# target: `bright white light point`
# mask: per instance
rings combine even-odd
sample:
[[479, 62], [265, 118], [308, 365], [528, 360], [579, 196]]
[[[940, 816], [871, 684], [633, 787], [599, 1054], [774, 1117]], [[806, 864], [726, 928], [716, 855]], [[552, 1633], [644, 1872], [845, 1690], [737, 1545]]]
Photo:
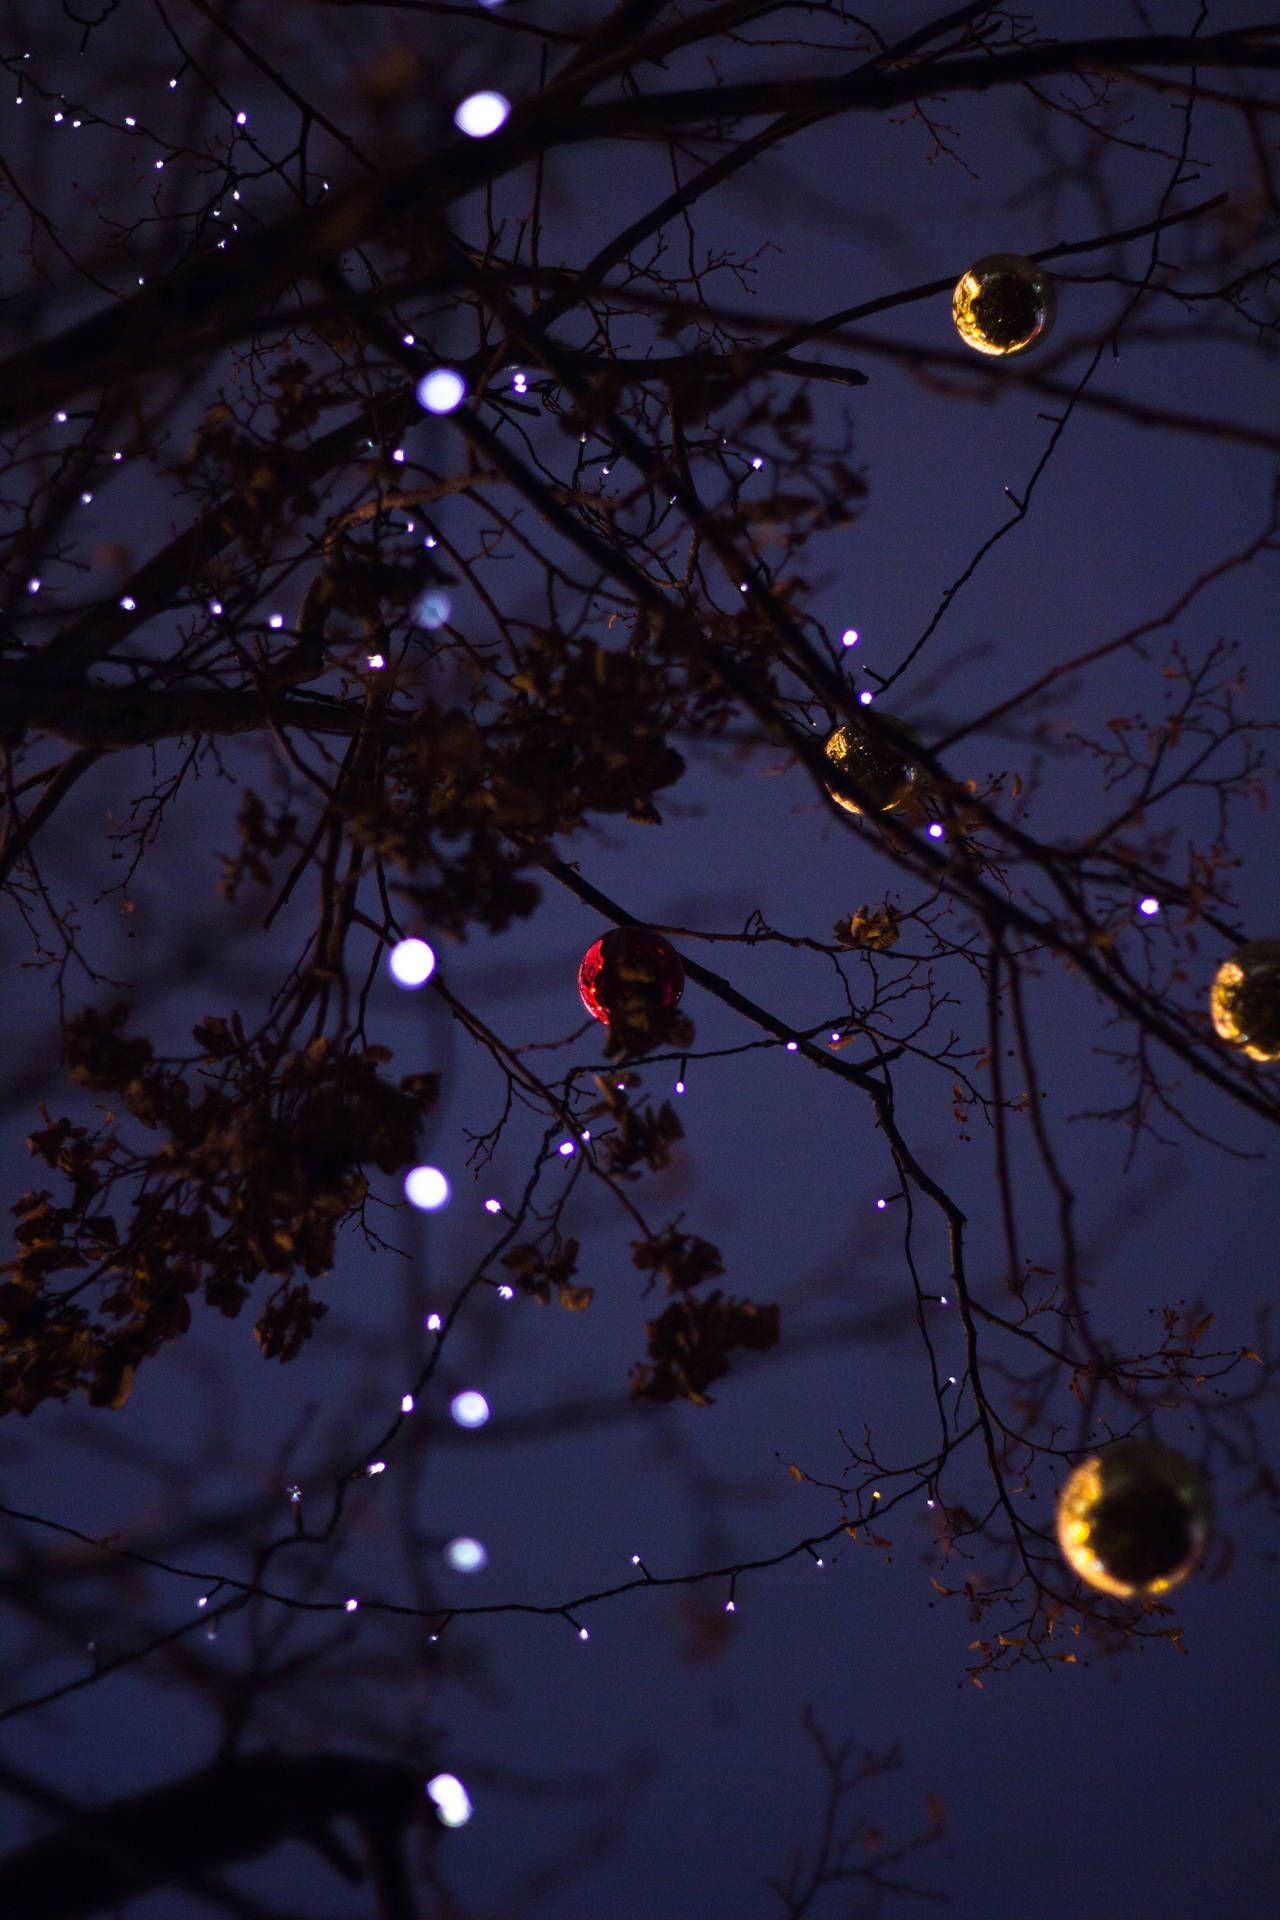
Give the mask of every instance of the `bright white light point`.
[[638, 1567], [640, 1564], [640, 1556], [634, 1553], [631, 1557], [631, 1564]]
[[685, 1084], [682, 1079], [676, 1081], [674, 1085], [674, 1090], [676, 1094], [680, 1095], [685, 1092]]
[[164, 162], [163, 159], [158, 159], [155, 163], [156, 170], [162, 170], [164, 166]]
[[413, 1394], [407, 1392], [402, 1398], [400, 1405], [400, 1410], [402, 1414], [407, 1415], [413, 1413], [415, 1406], [415, 1400]]
[[877, 1198], [875, 1203], [877, 1210], [884, 1210], [887, 1206], [887, 1201], [883, 1198]]
[[581, 1137], [584, 1142], [590, 1141], [591, 1135], [590, 1130], [588, 1129], [583, 1131]]
[[948, 1384], [955, 1385], [956, 1383], [956, 1376], [948, 1376]]
[[241, 111], [236, 114], [235, 118], [237, 126], [244, 126], [247, 122], [248, 115], [246, 111]]
[[1158, 914], [1160, 903], [1154, 897], [1146, 896], [1139, 903], [1139, 911], [1148, 916]]
[[42, 582], [39, 577], [31, 577], [27, 583], [27, 591], [32, 594], [36, 593], [40, 590]]
[[434, 1211], [443, 1207], [449, 1199], [450, 1190], [447, 1178], [439, 1168], [424, 1165], [413, 1168], [407, 1175], [404, 1182], [404, 1193], [410, 1204], [419, 1210]]
[[578, 1636], [581, 1641], [586, 1642], [590, 1637], [589, 1630], [585, 1627], [578, 1629]]
[[936, 839], [941, 839], [945, 833], [942, 824], [934, 822], [928, 828], [929, 837]]
[[60, 410], [55, 414], [55, 421], [60, 424], [66, 424], [68, 417], [66, 411]]
[[452, 1774], [441, 1773], [426, 1783], [426, 1793], [433, 1803], [442, 1824], [452, 1829], [466, 1824], [472, 1816], [472, 1804], [465, 1786]]
[[798, 1043], [795, 1041], [788, 1041], [786, 1044], [786, 1050], [789, 1052], [794, 1053], [798, 1051]]
[[137, 123], [135, 117], [131, 116], [125, 116], [124, 123], [125, 126], [131, 128], [135, 127]]
[[736, 1602], [730, 1598], [725, 1604], [724, 1610], [727, 1612], [736, 1612]]
[[80, 497], [81, 503], [86, 505], [92, 503], [93, 495], [91, 491], [83, 491]]
[[410, 937], [397, 943], [391, 952], [388, 961], [389, 970], [398, 984], [409, 989], [420, 987], [429, 979], [435, 970], [436, 958], [434, 951], [426, 941], [417, 937]]
[[349, 1597], [344, 1603], [344, 1610], [348, 1613], [353, 1613], [358, 1609], [359, 1603], [357, 1597]]
[[830, 1036], [830, 1044], [835, 1045], [840, 1041], [841, 1035], [837, 1032], [833, 1031]]
[[178, 79], [175, 77], [169, 80], [168, 85], [171, 90], [177, 87], [178, 83]]
[[428, 536], [424, 538], [423, 544], [425, 548], [432, 549], [438, 544], [435, 536]]
[[386, 1468], [386, 1462], [379, 1460], [370, 1463], [365, 1471], [369, 1477], [375, 1477], [385, 1472]]
[[573, 1141], [566, 1141], [561, 1143], [558, 1150], [561, 1155], [565, 1157], [571, 1157], [575, 1150]]
[[416, 397], [419, 405], [428, 412], [439, 415], [447, 414], [455, 410], [466, 397], [467, 389], [465, 380], [456, 370], [445, 367], [437, 367], [423, 376], [416, 387]]
[[763, 458], [759, 456], [755, 456], [752, 460], [751, 464], [754, 470], [761, 470], [765, 464]]
[[203, 1610], [209, 1605], [208, 1596], [200, 1596], [196, 1602], [198, 1610]]
[[426, 1317], [425, 1324], [427, 1331], [434, 1332], [440, 1332], [442, 1328], [442, 1323], [441, 1316], [437, 1313], [432, 1313]]
[[513, 377], [513, 390], [518, 394], [527, 394], [527, 376], [522, 372], [517, 372]]
[[484, 1202], [485, 1211], [491, 1214], [497, 1214], [501, 1212], [502, 1208], [501, 1202], [496, 1198], [491, 1197]]
[[277, 630], [283, 627], [284, 621], [284, 616], [279, 613], [272, 613], [269, 617], [268, 623], [270, 628]]
[[209, 612], [216, 617], [221, 615], [223, 611], [223, 606], [221, 602], [215, 599], [209, 603]]
[[926, 1501], [927, 1508], [932, 1509], [935, 1507], [935, 1500], [929, 1497]]
[[403, 463], [405, 459], [405, 451], [401, 448], [396, 448], [392, 454], [392, 460], [397, 463]]
[[450, 1541], [445, 1549], [445, 1559], [454, 1570], [464, 1573], [481, 1571], [487, 1564], [487, 1552], [482, 1543], [474, 1538], [463, 1536]]
[[850, 628], [843, 632], [841, 639], [841, 644], [846, 648], [854, 646], [858, 642], [859, 634], [856, 629]]
[[463, 1428], [476, 1429], [486, 1424], [490, 1416], [489, 1404], [484, 1394], [476, 1390], [463, 1390], [452, 1399], [450, 1411], [454, 1421]]
[[469, 137], [482, 138], [490, 136], [504, 124], [510, 113], [510, 102], [496, 91], [480, 91], [464, 99], [456, 108], [453, 119], [458, 130]]
[[820, 1556], [815, 1556], [815, 1563], [818, 1568], [823, 1568], [824, 1564], [824, 1559]]
[[120, 462], [123, 458], [123, 453], [119, 449], [112, 452], [112, 462]]
[[939, 1304], [945, 1307], [948, 1303], [948, 1298], [945, 1296], [939, 1296]]
[[132, 595], [125, 595], [120, 598], [119, 605], [123, 610], [131, 612], [136, 610], [136, 601]]
[[367, 656], [366, 665], [369, 670], [376, 671], [384, 669], [386, 665], [385, 656], [380, 653], [375, 653]]
[[510, 1284], [503, 1283], [497, 1287], [498, 1299], [505, 1301], [509, 1301], [514, 1298], [514, 1289]]
[[61, 123], [64, 117], [61, 111], [59, 111], [54, 113], [53, 120], [55, 124]]
[[864, 690], [859, 695], [859, 703], [865, 706], [869, 706], [873, 700], [873, 694], [869, 691]]
[[416, 344], [416, 337], [411, 333], [407, 333], [402, 336], [402, 341], [404, 345], [411, 347]]

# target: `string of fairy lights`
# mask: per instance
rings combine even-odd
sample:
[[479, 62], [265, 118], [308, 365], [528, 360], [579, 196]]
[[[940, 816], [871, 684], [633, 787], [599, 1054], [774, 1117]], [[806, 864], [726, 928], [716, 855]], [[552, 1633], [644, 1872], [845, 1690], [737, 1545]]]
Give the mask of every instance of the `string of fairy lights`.
[[[1169, 1591], [1202, 1563], [1211, 1532], [1211, 1503], [1202, 1473], [1179, 1453], [1145, 1439], [1117, 1443], [1085, 1458], [1071, 1471], [1057, 1498], [1056, 1537], [1063, 1559], [1086, 1584], [1110, 1597], [1141, 1602]], [[561, 1618], [584, 1644], [592, 1635], [580, 1614], [630, 1591], [713, 1582], [724, 1587], [723, 1611], [737, 1613], [739, 1578], [806, 1556], [822, 1570], [835, 1542], [857, 1539], [873, 1518], [920, 1496], [935, 1510], [941, 1456], [925, 1473], [913, 1467], [908, 1488], [860, 1490], [851, 1515], [773, 1555], [690, 1573], [654, 1575], [638, 1552], [629, 1556], [634, 1577], [562, 1602], [420, 1607], [362, 1594], [305, 1600], [262, 1584], [173, 1565], [99, 1539], [97, 1547], [202, 1585], [195, 1607], [212, 1638], [222, 1617], [254, 1598], [311, 1613], [382, 1613], [433, 1620], [433, 1641], [458, 1617], [518, 1613]], [[949, 825], [929, 813], [929, 781], [912, 756], [921, 743], [908, 723], [877, 708], [875, 733], [844, 721], [829, 733], [822, 748], [834, 771], [829, 798], [848, 815], [899, 814], [936, 842], [946, 839]], [[953, 287], [951, 317], [964, 344], [994, 360], [1020, 355], [1043, 343], [1054, 326], [1058, 294], [1048, 270], [1028, 256], [996, 253], [974, 263]], [[625, 1002], [658, 1027], [680, 998], [684, 978], [672, 944], [652, 929], [619, 928], [601, 937], [584, 958], [578, 985], [588, 1012], [608, 1027]], [[1258, 1063], [1280, 1061], [1280, 939], [1247, 940], [1217, 969], [1210, 991], [1210, 1016], [1218, 1038]], [[381, 1480], [399, 1425], [417, 1414], [468, 1287], [446, 1316], [434, 1310], [424, 1322], [434, 1344], [377, 1452], [343, 1481]], [[417, 377], [413, 392], [422, 413], [446, 419], [472, 400], [465, 371], [434, 361]], [[452, 112], [453, 127], [466, 138], [484, 140], [505, 126], [513, 109], [504, 94], [486, 88], [461, 98]], [[387, 964], [392, 981], [409, 992], [435, 978], [438, 958], [427, 940], [414, 933], [390, 946]], [[434, 1214], [450, 1204], [453, 1189], [445, 1170], [424, 1162], [404, 1174], [403, 1197], [416, 1210]], [[13, 104], [20, 108], [39, 97], [53, 125], [70, 131], [107, 124], [86, 108], [50, 98], [24, 73]], [[443, 1825], [462, 1826], [473, 1814], [468, 1790], [454, 1774], [438, 1773], [425, 1786]], [[464, 1387], [450, 1397], [449, 1416], [464, 1433], [481, 1430], [493, 1417], [489, 1400], [478, 1388]], [[483, 1540], [461, 1533], [443, 1545], [444, 1562], [458, 1574], [478, 1574], [489, 1562]], [[432, 586], [415, 603], [416, 624], [429, 631], [445, 627], [453, 613], [449, 594]], [[232, 156], [237, 140], [249, 140], [247, 108], [231, 108], [225, 191], [238, 212], [242, 193]], [[558, 1157], [573, 1161], [592, 1138], [581, 1128], [557, 1143]], [[115, 599], [121, 613], [151, 617], [133, 583]], [[1133, 909], [1147, 923], [1160, 915], [1162, 899], [1144, 891]], [[132, 112], [121, 117], [117, 131], [152, 140]], [[92, 507], [102, 482], [87, 479], [77, 492], [80, 506]], [[3, 1511], [88, 1541], [88, 1536], [6, 1507]], [[859, 630], [847, 626], [838, 637], [846, 655], [860, 645]], [[47, 569], [26, 578], [28, 596], [45, 592]], [[238, 233], [240, 220], [214, 205], [208, 215]], [[119, 447], [106, 450], [104, 477], [126, 461]], [[505, 1218], [504, 1202], [492, 1194], [481, 1203], [487, 1215]], [[511, 392], [528, 395], [528, 374], [511, 369]], [[286, 615], [272, 610], [265, 619], [268, 632], [286, 631]], [[304, 1490], [295, 1483], [286, 1488], [289, 1505], [300, 1513]], [[369, 671], [386, 669], [385, 652], [366, 654]], [[874, 1199], [879, 1214], [904, 1197], [897, 1193]], [[222, 618], [225, 605], [215, 596], [206, 603], [210, 618]], [[0, 1722], [34, 1705], [21, 1702], [0, 1713]], [[506, 1304], [516, 1289], [503, 1282], [493, 1290]], [[856, 704], [870, 708], [876, 695], [863, 687]], [[389, 458], [406, 465], [406, 448], [395, 446]], [[160, 154], [150, 170], [162, 174], [170, 154]], [[789, 1039], [775, 1043], [795, 1055], [802, 1043]], [[829, 1044], [843, 1044], [848, 1033], [837, 1027]], [[166, 92], [178, 90], [182, 74], [168, 77]], [[54, 426], [69, 425], [67, 410], [57, 410]], [[673, 1092], [687, 1092], [683, 1065]], [[407, 535], [417, 537], [418, 523], [406, 516]], [[416, 352], [417, 338], [406, 332], [402, 344]], [[756, 453], [749, 466], [760, 473], [766, 461]], [[39, 1703], [62, 1696], [66, 1687], [42, 1695]], [[222, 233], [211, 244], [224, 251], [229, 239]], [[944, 1309], [949, 1295], [931, 1296]]]

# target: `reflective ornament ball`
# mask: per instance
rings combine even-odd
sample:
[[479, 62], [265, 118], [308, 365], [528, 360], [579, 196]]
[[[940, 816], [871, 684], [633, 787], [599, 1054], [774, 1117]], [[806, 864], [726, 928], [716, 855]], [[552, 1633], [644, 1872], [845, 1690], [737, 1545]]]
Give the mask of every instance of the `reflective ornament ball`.
[[[877, 811], [890, 811], [906, 800], [917, 784], [918, 770], [907, 756], [907, 751], [876, 739], [854, 724], [841, 724], [826, 739], [824, 750], [828, 758], [870, 797]], [[830, 797], [844, 810], [853, 814], [861, 814], [866, 810], [846, 794], [828, 786]], [[879, 715], [910, 741], [916, 738], [912, 730], [890, 713]]]
[[632, 1029], [660, 1026], [663, 1018], [674, 1011], [684, 990], [684, 971], [677, 952], [663, 936], [648, 928], [628, 925], [609, 930], [588, 949], [580, 965], [578, 983], [582, 1001], [589, 1015], [608, 1026], [619, 1022]]
[[1180, 1453], [1149, 1441], [1120, 1442], [1078, 1464], [1059, 1494], [1057, 1514], [1058, 1543], [1066, 1561], [1083, 1581], [1102, 1592], [1122, 1599], [1161, 1595], [1182, 1582], [1203, 1559], [1210, 1535], [1211, 1509], [1206, 1482], [1198, 1469]]
[[1211, 989], [1210, 1008], [1215, 1030], [1220, 1038], [1241, 1048], [1252, 1059], [1265, 1062], [1280, 1059], [1280, 939], [1265, 939], [1247, 942], [1219, 967]]
[[1045, 339], [1052, 328], [1056, 312], [1056, 294], [1052, 277], [1031, 260], [1017, 254], [994, 254], [978, 261], [959, 279], [953, 294], [953, 320], [962, 339], [977, 351], [994, 356], [1007, 356], [1028, 351]]

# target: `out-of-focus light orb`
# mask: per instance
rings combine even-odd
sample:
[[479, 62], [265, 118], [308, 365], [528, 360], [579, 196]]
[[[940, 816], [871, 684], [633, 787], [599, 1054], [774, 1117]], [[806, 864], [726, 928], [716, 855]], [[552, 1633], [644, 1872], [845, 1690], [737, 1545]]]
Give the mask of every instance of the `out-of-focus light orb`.
[[647, 1011], [659, 1016], [673, 1011], [684, 992], [684, 970], [677, 952], [663, 936], [646, 927], [628, 926], [609, 930], [588, 949], [580, 964], [578, 982], [582, 1003], [592, 1017], [608, 1026], [628, 1005], [640, 1015]]
[[[827, 756], [838, 768], [867, 793], [876, 811], [889, 811], [904, 803], [917, 784], [918, 773], [906, 750], [874, 739], [860, 727], [842, 723], [827, 737], [824, 749]], [[832, 800], [850, 814], [861, 814], [865, 809], [847, 795], [828, 787]], [[913, 732], [894, 716], [884, 713], [879, 715], [910, 741], [915, 739]]]
[[450, 1195], [449, 1183], [443, 1172], [435, 1167], [423, 1165], [411, 1169], [404, 1180], [404, 1193], [410, 1204], [419, 1210], [432, 1211], [438, 1210], [446, 1204]]
[[1075, 1468], [1058, 1496], [1057, 1538], [1066, 1562], [1084, 1582], [1105, 1594], [1128, 1599], [1162, 1595], [1183, 1581], [1202, 1560], [1210, 1537], [1211, 1511], [1207, 1483], [1198, 1468], [1177, 1451], [1149, 1441], [1120, 1442], [1084, 1460]]
[[1144, 916], [1151, 917], [1159, 913], [1160, 902], [1153, 896], [1145, 896], [1138, 902], [1139, 910]]
[[451, 599], [447, 593], [439, 589], [428, 589], [419, 598], [414, 607], [415, 620], [419, 626], [429, 630], [435, 630], [444, 626], [450, 617], [451, 609]]
[[502, 127], [510, 113], [510, 103], [500, 92], [484, 90], [466, 97], [457, 107], [453, 117], [455, 126], [465, 135], [475, 138], [488, 137]]
[[426, 1783], [425, 1793], [431, 1799], [442, 1824], [451, 1828], [462, 1827], [472, 1818], [472, 1803], [464, 1784], [451, 1774], [440, 1773]]
[[466, 1429], [475, 1429], [484, 1425], [490, 1417], [490, 1407], [485, 1395], [477, 1390], [463, 1390], [452, 1399], [450, 1411], [455, 1423]]
[[1266, 1063], [1280, 1059], [1280, 939], [1263, 939], [1247, 942], [1219, 967], [1211, 989], [1210, 1008], [1215, 1031], [1221, 1039], [1242, 1049], [1249, 1058]]
[[446, 367], [437, 367], [425, 374], [418, 383], [415, 396], [423, 409], [434, 414], [443, 415], [454, 411], [465, 399], [467, 391], [466, 381], [457, 370]]
[[410, 937], [397, 943], [389, 955], [388, 966], [395, 981], [404, 988], [415, 989], [425, 984], [435, 970], [436, 958], [434, 951], [426, 941], [416, 937]]
[[461, 1536], [450, 1541], [445, 1548], [445, 1558], [450, 1567], [459, 1572], [468, 1573], [481, 1571], [487, 1565], [488, 1555], [483, 1543], [471, 1537]]
[[954, 290], [952, 304], [953, 320], [962, 340], [977, 351], [992, 356], [1005, 357], [1029, 351], [1046, 339], [1056, 316], [1056, 293], [1052, 277], [1033, 261], [1018, 254], [993, 254], [976, 261], [961, 277]]

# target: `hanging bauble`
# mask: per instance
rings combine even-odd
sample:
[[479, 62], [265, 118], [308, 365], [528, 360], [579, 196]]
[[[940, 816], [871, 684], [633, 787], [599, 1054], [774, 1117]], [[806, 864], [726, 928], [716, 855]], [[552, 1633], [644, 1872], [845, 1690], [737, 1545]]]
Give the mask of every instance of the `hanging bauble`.
[[1113, 1597], [1138, 1598], [1163, 1594], [1185, 1579], [1202, 1560], [1210, 1534], [1211, 1508], [1205, 1476], [1180, 1453], [1151, 1441], [1120, 1442], [1084, 1460], [1074, 1470], [1058, 1496], [1057, 1541], [1068, 1564], [1089, 1585]]
[[658, 1032], [680, 1001], [684, 985], [684, 970], [677, 952], [661, 934], [641, 926], [615, 927], [593, 943], [582, 959], [577, 980], [583, 1004], [592, 1017], [611, 1027], [622, 1026], [634, 1033]]
[[1052, 277], [1030, 259], [1016, 254], [994, 254], [980, 259], [963, 274], [954, 289], [952, 307], [954, 323], [962, 339], [978, 352], [994, 356], [1007, 356], [1028, 351], [1048, 337], [1056, 314], [1056, 294]]
[[[913, 791], [919, 778], [918, 770], [909, 756], [909, 743], [899, 747], [874, 737], [855, 723], [846, 723], [836, 727], [826, 740], [824, 750], [828, 758], [866, 794], [877, 811], [889, 811], [901, 805]], [[838, 806], [853, 814], [861, 814], [866, 810], [850, 796], [829, 786], [827, 790]], [[892, 714], [878, 715], [904, 737], [904, 743], [919, 742], [914, 732]]]
[[1221, 1039], [1239, 1047], [1252, 1059], [1265, 1062], [1280, 1059], [1280, 939], [1263, 939], [1247, 942], [1219, 967], [1212, 986], [1210, 1005], [1215, 1030]]

